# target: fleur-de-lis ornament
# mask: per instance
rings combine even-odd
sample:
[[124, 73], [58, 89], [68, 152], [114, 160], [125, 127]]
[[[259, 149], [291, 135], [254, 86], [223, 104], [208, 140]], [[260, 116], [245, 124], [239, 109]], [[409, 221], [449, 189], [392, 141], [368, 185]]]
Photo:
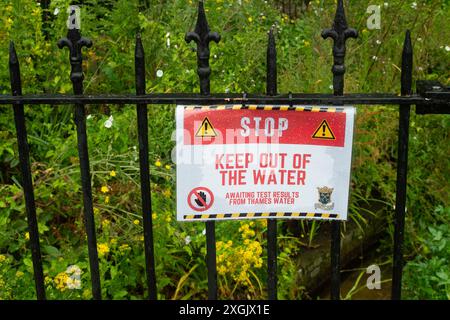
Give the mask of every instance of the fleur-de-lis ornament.
[[333, 87], [335, 95], [343, 95], [345, 66], [344, 64], [346, 49], [346, 40], [349, 38], [357, 38], [358, 34], [356, 30], [348, 27], [344, 9], [343, 0], [338, 0], [337, 10], [332, 28], [324, 30], [321, 35], [325, 39], [330, 37], [334, 40], [333, 49], [334, 64], [332, 69], [333, 75]]
[[201, 94], [208, 95], [210, 94], [210, 79], [211, 69], [209, 65], [210, 52], [209, 45], [210, 41], [215, 41], [217, 44], [220, 40], [220, 35], [216, 32], [211, 32], [208, 25], [204, 8], [203, 2], [199, 0], [198, 12], [198, 16], [194, 32], [188, 32], [185, 37], [185, 41], [188, 43], [192, 41], [195, 41], [197, 45], [197, 63], [198, 67], [197, 72], [200, 79], [200, 88]]
[[[81, 51], [83, 47], [91, 48], [93, 42], [89, 39], [81, 36], [81, 33], [79, 28], [79, 24], [74, 21], [76, 21], [74, 18], [72, 25], [69, 21], [69, 28], [67, 36], [63, 38], [58, 41], [58, 46], [60, 49], [64, 47], [68, 47], [71, 67], [71, 71], [70, 78], [73, 84], [75, 94], [83, 94], [83, 88], [82, 83], [84, 78], [82, 68], [82, 55]], [[71, 6], [70, 11], [69, 19], [77, 12], [75, 6]]]

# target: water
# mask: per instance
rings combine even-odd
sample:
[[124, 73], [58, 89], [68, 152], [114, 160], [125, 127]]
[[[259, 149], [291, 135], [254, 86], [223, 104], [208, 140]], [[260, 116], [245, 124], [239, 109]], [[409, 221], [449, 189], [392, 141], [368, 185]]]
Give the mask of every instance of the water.
[[[377, 248], [366, 253], [366, 256], [360, 257], [359, 261], [353, 262], [352, 265], [342, 269], [341, 274], [341, 295], [342, 299], [361, 300], [389, 300], [391, 297], [391, 290], [392, 284], [391, 280], [392, 276], [392, 265], [390, 256], [380, 253]], [[380, 283], [381, 288], [377, 289], [375, 288], [371, 290], [367, 287], [367, 279], [374, 273], [366, 273], [367, 267], [373, 264], [380, 266]], [[330, 299], [330, 289], [329, 284], [319, 291], [315, 298], [318, 299]], [[356, 283], [359, 276], [360, 279], [357, 285]]]

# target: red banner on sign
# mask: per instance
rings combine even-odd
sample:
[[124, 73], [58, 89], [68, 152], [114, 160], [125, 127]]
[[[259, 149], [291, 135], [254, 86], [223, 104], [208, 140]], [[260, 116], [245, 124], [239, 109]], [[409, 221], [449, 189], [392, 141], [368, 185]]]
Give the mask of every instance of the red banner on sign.
[[254, 143], [265, 144], [296, 144], [343, 147], [345, 140], [346, 116], [344, 112], [281, 111], [277, 110], [255, 110], [241, 109], [237, 110], [229, 109], [222, 110], [208, 109], [196, 109], [192, 110], [185, 110], [184, 117], [184, 144], [189, 145], [230, 144], [247, 144]]

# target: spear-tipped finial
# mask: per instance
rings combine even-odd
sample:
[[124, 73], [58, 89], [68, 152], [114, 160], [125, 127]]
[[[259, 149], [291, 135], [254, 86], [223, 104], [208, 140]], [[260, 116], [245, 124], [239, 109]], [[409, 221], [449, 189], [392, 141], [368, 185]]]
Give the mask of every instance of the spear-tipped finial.
[[136, 38], [135, 57], [135, 75], [136, 93], [139, 94], [145, 94], [145, 55], [144, 50], [141, 39], [141, 35], [137, 34]]
[[209, 43], [214, 40], [217, 44], [220, 40], [220, 35], [216, 32], [211, 32], [208, 25], [204, 8], [203, 1], [199, 1], [198, 10], [198, 16], [194, 32], [188, 32], [185, 37], [185, 41], [188, 43], [192, 41], [195, 41], [197, 45], [197, 58], [198, 70], [197, 70], [200, 80], [200, 89], [202, 94], [207, 95], [210, 93], [210, 82], [209, 77], [211, 73], [211, 69], [209, 66], [209, 60], [210, 56]]
[[79, 9], [75, 6], [71, 6], [70, 9], [68, 26], [69, 28], [67, 36], [59, 40], [57, 44], [60, 49], [64, 47], [69, 47], [69, 52], [71, 67], [71, 73], [70, 77], [72, 82], [74, 86], [74, 94], [82, 94], [82, 82], [84, 77], [82, 70], [82, 56], [81, 52], [83, 47], [91, 48], [93, 42], [89, 39], [81, 36], [81, 33], [79, 27], [79, 23], [80, 17], [74, 15], [79, 14]]
[[22, 95], [22, 90], [20, 73], [20, 69], [19, 62], [13, 41], [10, 41], [9, 50], [9, 61], [10, 79], [12, 91], [13, 95]]
[[333, 49], [334, 63], [332, 70], [333, 74], [333, 86], [335, 95], [343, 95], [343, 89], [344, 85], [343, 78], [345, 71], [344, 63], [346, 50], [346, 40], [349, 38], [357, 38], [358, 34], [356, 30], [348, 27], [344, 9], [343, 0], [338, 0], [337, 8], [332, 29], [327, 29], [322, 32], [322, 37], [325, 39], [331, 37], [334, 41]]
[[412, 92], [412, 79], [413, 57], [413, 50], [411, 41], [410, 30], [407, 30], [405, 36], [402, 55], [401, 79], [401, 95], [410, 95]]
[[12, 64], [18, 64], [18, 60], [17, 55], [15, 48], [14, 42], [12, 41], [10, 41], [9, 50], [9, 63]]
[[144, 56], [144, 51], [142, 43], [141, 35], [139, 32], [136, 36], [135, 56], [137, 58], [143, 58]]

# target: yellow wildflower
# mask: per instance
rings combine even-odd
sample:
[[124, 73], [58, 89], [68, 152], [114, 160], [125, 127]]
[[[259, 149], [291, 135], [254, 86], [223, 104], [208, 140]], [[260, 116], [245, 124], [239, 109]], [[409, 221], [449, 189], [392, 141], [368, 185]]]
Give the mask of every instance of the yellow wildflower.
[[136, 218], [133, 222], [135, 225], [139, 225], [140, 223], [141, 222], [137, 219]]
[[155, 162], [155, 166], [160, 167], [161, 167], [162, 164], [159, 160]]
[[251, 23], [253, 21], [252, 17], [248, 17], [248, 21]]
[[128, 244], [123, 244], [119, 247], [119, 251], [125, 251], [131, 248], [129, 246]]
[[67, 288], [66, 284], [69, 277], [65, 272], [61, 272], [54, 278], [54, 282], [56, 286], [56, 289], [60, 290], [62, 292], [66, 290]]
[[29, 232], [26, 232], [25, 235], [25, 239], [27, 240], [31, 239], [30, 238]]
[[252, 224], [243, 224], [239, 229], [239, 230], [242, 234], [243, 239], [250, 238], [255, 236], [255, 231], [249, 228], [254, 224], [250, 223]]
[[115, 177], [116, 176], [116, 172], [113, 170], [111, 171], [109, 172], [111, 173], [109, 173], [111, 177]]
[[108, 196], [106, 196], [104, 202], [106, 203], [104, 204], [109, 204], [110, 200], [110, 197]]
[[139, 239], [140, 241], [144, 241], [144, 236], [140, 236]]
[[109, 253], [110, 250], [108, 244], [106, 243], [101, 243], [97, 245], [98, 252], [100, 257], [104, 256], [105, 254]]
[[108, 186], [102, 186], [101, 189], [102, 194], [103, 193], [107, 193], [109, 190]]
[[113, 245], [117, 244], [117, 240], [118, 239], [114, 238], [110, 240], [111, 245]]
[[16, 273], [16, 277], [20, 278], [20, 277], [24, 276], [24, 273], [21, 271], [17, 271]]
[[0, 263], [4, 262], [6, 260], [6, 256], [4, 255], [0, 255]]
[[98, 215], [100, 212], [100, 210], [96, 207], [93, 209], [94, 215]]
[[217, 256], [217, 263], [221, 263], [225, 258], [225, 254], [219, 254], [221, 255]]
[[305, 40], [303, 40], [304, 46], [306, 47], [310, 46], [310, 42]]
[[226, 274], [227, 270], [228, 269], [224, 266], [222, 265], [217, 268], [217, 272], [221, 275], [222, 275]]
[[171, 166], [169, 165], [165, 165], [165, 168], [168, 170], [172, 169], [171, 168]]
[[166, 190], [162, 192], [163, 195], [168, 198], [171, 196], [171, 192], [170, 189], [166, 189]]
[[107, 228], [110, 224], [110, 221], [108, 219], [104, 219], [102, 222], [102, 226], [103, 228]]
[[157, 219], [157, 214], [156, 213], [152, 213], [152, 218], [153, 220]]
[[171, 222], [172, 219], [170, 215], [168, 216], [167, 216], [165, 220], [167, 221], [165, 222]]
[[82, 295], [85, 300], [86, 298], [86, 300], [91, 298], [91, 291], [88, 289], [86, 289], [84, 290]]

